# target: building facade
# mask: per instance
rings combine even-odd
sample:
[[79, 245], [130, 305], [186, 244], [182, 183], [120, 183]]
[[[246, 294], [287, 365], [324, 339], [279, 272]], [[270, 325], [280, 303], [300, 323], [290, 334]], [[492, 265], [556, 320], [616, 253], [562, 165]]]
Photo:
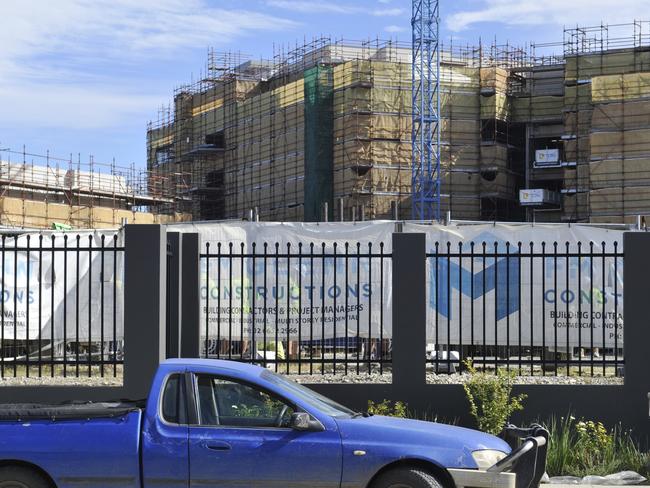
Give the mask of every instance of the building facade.
[[[233, 55], [209, 54], [206, 74], [200, 81], [177, 89], [172, 106], [147, 128], [148, 172], [161, 175], [196, 220], [246, 218], [253, 209], [262, 220], [315, 221], [326, 218], [348, 220], [411, 217], [411, 49], [393, 42], [358, 43], [320, 39], [266, 61], [244, 61]], [[605, 26], [567, 30], [561, 43], [522, 49], [509, 46], [443, 47], [441, 54], [441, 161], [442, 209], [455, 219], [516, 221], [627, 222], [650, 213], [650, 23], [639, 22], [621, 27], [624, 35], [615, 35]]]

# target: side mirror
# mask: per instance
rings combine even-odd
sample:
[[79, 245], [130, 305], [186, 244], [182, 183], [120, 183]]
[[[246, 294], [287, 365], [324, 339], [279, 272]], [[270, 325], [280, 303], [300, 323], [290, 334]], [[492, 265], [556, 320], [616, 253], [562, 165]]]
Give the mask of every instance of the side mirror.
[[305, 412], [296, 412], [292, 414], [290, 422], [290, 427], [295, 430], [302, 431], [306, 431], [311, 429], [312, 425], [311, 418], [309, 414]]
[[321, 422], [317, 419], [313, 419], [308, 413], [304, 412], [294, 412], [291, 417], [289, 426], [293, 429], [299, 431], [306, 431], [317, 432], [324, 431], [325, 429]]

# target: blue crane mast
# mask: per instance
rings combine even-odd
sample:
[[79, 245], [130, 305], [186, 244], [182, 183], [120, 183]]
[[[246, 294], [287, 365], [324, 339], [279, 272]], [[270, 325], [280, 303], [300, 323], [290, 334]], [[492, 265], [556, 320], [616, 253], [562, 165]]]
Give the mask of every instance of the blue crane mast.
[[440, 220], [441, 215], [440, 148], [440, 58], [439, 45], [440, 23], [438, 0], [412, 0], [412, 7], [412, 179], [412, 219], [417, 220]]

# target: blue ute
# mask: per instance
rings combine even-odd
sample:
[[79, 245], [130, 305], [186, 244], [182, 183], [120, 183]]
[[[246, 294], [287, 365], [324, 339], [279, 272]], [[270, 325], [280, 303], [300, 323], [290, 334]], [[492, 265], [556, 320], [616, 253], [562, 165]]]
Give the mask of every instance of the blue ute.
[[544, 471], [547, 434], [540, 428], [512, 430], [524, 440], [514, 450], [502, 439], [476, 431], [442, 424], [362, 414], [349, 409], [301, 385], [261, 367], [228, 361], [178, 359], [162, 362], [155, 377], [146, 404], [126, 403], [47, 405], [0, 405], [0, 486], [34, 488], [110, 487], [115, 488], [181, 487], [340, 488], [536, 488]]

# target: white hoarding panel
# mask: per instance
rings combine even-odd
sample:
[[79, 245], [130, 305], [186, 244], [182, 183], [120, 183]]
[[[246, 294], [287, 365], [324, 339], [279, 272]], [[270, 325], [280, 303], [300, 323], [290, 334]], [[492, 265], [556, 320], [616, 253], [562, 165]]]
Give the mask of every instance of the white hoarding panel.
[[199, 232], [201, 240], [201, 252], [205, 254], [207, 244], [211, 258], [201, 260], [201, 299], [202, 335], [205, 336], [205, 316], [208, 320], [208, 336], [213, 337], [226, 337], [230, 339], [275, 337], [277, 321], [279, 339], [326, 339], [362, 336], [391, 338], [391, 260], [379, 258], [380, 253], [390, 254], [395, 223], [389, 222], [333, 223], [261, 223], [236, 222], [225, 224], [186, 224], [172, 226], [169, 230]]
[[[427, 233], [427, 252], [434, 254], [438, 243], [438, 256], [427, 259], [428, 292], [428, 341], [444, 344], [506, 345], [508, 338], [511, 346], [544, 346], [561, 350], [571, 347], [623, 347], [623, 258], [613, 256], [615, 241], [618, 251], [622, 251], [623, 232], [579, 225], [505, 225], [437, 226], [405, 224], [405, 231]], [[447, 242], [453, 256], [447, 257]], [[594, 256], [588, 255], [592, 243]], [[553, 254], [557, 242], [557, 256]], [[602, 254], [604, 242], [606, 254]]]

